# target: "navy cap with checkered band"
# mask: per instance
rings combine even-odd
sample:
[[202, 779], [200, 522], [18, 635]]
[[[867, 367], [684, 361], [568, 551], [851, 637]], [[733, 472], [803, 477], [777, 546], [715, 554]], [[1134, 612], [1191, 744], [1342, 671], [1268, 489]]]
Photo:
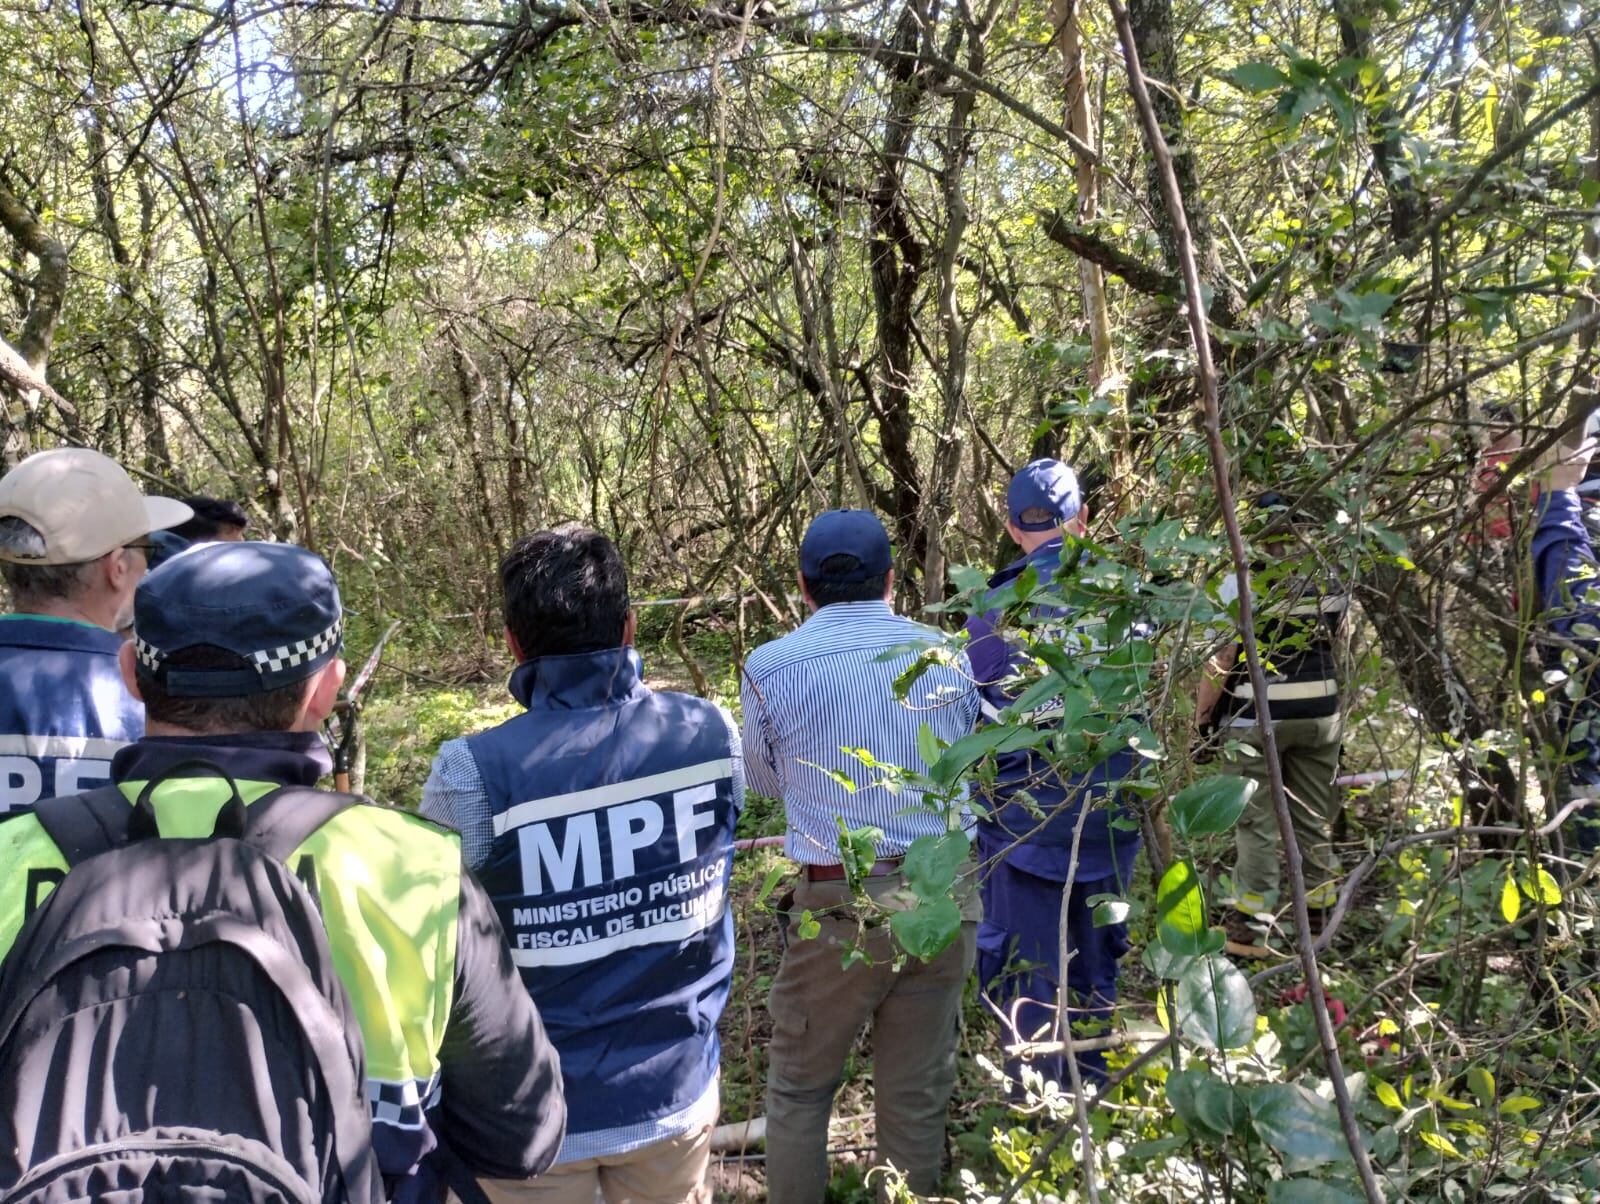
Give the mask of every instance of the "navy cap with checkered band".
[[[241, 697], [289, 686], [309, 678], [341, 652], [343, 622], [341, 602], [333, 574], [321, 557], [295, 545], [257, 542], [199, 544], [165, 561], [142, 581], [135, 596], [134, 649], [142, 672], [154, 676], [171, 695], [206, 698]], [[200, 646], [231, 653], [250, 667], [210, 669], [171, 665], [173, 654]]]

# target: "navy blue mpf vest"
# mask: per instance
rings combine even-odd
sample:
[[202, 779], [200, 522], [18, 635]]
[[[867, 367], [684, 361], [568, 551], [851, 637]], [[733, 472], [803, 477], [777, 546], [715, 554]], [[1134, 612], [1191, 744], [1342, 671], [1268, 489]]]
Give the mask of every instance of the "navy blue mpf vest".
[[124, 688], [117, 659], [122, 640], [114, 633], [87, 623], [41, 616], [11, 615], [0, 618], [0, 814], [19, 808], [31, 808], [37, 801], [103, 786], [110, 781], [112, 755], [144, 733], [143, 707]]
[[733, 963], [733, 918], [726, 899], [736, 813], [732, 734], [723, 711], [702, 699], [647, 689], [631, 647], [586, 654], [538, 658], [517, 668], [509, 687], [528, 712], [466, 740], [485, 784], [494, 816], [494, 843], [478, 875], [497, 908], [516, 962], [562, 1060], [570, 1134], [597, 1132], [671, 1116], [700, 1100], [718, 1071], [717, 1025], [728, 995]]

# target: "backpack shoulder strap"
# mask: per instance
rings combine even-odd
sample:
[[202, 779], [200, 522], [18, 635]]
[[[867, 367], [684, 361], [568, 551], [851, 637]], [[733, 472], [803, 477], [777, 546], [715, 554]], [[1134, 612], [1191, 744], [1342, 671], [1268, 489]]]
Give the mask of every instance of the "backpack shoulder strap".
[[116, 786], [108, 786], [79, 794], [42, 801], [34, 810], [35, 817], [58, 848], [70, 869], [91, 857], [128, 843], [133, 806]]
[[284, 861], [315, 832], [344, 811], [356, 806], [369, 804], [369, 800], [358, 795], [298, 786], [285, 786], [271, 792], [248, 807], [242, 840], [259, 851], [279, 861]]

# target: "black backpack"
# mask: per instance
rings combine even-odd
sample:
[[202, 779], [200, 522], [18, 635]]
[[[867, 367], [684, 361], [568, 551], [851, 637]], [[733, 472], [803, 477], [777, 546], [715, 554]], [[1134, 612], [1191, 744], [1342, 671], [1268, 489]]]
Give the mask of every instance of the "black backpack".
[[66, 1204], [69, 1200], [380, 1204], [384, 1187], [372, 1151], [362, 1038], [333, 963], [309, 873], [303, 884], [284, 862], [308, 836], [360, 798], [297, 787], [281, 788], [246, 808], [235, 786], [208, 839], [161, 839], [150, 797], [153, 781], [132, 807], [114, 786], [44, 803], [33, 813], [62, 852], [70, 870], [27, 921], [0, 969], [0, 1204]]

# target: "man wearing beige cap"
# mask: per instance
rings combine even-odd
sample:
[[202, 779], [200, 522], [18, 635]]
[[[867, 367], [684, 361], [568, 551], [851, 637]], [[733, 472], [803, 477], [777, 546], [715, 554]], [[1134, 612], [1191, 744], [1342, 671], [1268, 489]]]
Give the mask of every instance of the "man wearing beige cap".
[[0, 573], [9, 589], [15, 613], [0, 616], [0, 816], [43, 799], [82, 791], [107, 782], [113, 752], [143, 735], [143, 711], [123, 686], [117, 660], [121, 629], [130, 623], [134, 593], [148, 566], [149, 534], [189, 520], [191, 508], [170, 498], [143, 496], [118, 463], [89, 449], [67, 448], [36, 453], [0, 479]]

